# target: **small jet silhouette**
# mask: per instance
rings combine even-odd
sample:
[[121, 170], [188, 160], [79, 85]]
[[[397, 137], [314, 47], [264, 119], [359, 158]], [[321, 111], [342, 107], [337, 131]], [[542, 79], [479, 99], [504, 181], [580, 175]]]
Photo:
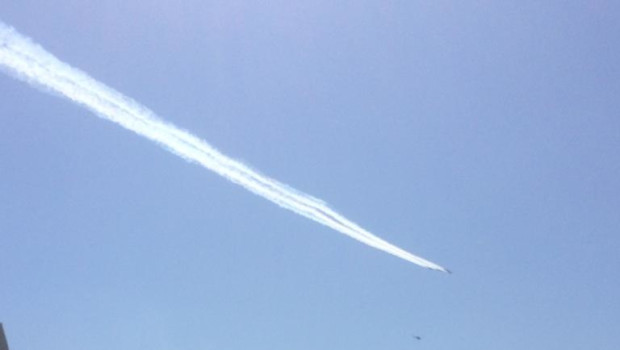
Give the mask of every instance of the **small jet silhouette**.
[[417, 340], [421, 340], [422, 338], [419, 336], [416, 335], [412, 336], [412, 337]]

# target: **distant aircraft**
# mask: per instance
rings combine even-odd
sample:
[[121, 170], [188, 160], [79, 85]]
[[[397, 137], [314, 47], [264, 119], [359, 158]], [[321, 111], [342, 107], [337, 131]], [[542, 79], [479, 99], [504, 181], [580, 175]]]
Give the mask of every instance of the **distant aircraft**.
[[422, 338], [420, 336], [414, 335], [413, 338], [417, 340], [421, 340]]
[[1, 322], [0, 325], [0, 350], [9, 350], [8, 345], [4, 332], [3, 327]]

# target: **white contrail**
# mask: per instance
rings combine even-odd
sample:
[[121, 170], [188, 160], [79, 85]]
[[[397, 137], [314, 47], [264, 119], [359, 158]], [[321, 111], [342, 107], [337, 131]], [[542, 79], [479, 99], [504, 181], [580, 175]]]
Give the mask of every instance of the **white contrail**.
[[445, 268], [408, 252], [372, 234], [328, 207], [325, 203], [268, 177], [226, 156], [204, 141], [191, 134], [163, 121], [150, 110], [131, 99], [95, 80], [83, 72], [62, 62], [35, 43], [12, 28], [0, 22], [0, 66], [11, 75], [52, 92], [59, 94], [85, 107], [104, 119], [109, 120], [158, 143], [173, 153], [191, 162], [197, 163], [258, 195], [262, 196], [282, 207], [320, 223], [371, 246], [426, 268], [448, 272]]

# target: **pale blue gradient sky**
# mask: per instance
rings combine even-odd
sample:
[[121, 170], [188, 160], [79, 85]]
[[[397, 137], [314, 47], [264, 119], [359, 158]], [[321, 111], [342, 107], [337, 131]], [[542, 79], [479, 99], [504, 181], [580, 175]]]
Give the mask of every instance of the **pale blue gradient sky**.
[[360, 1], [183, 2], [89, 1], [25, 1], [3, 3], [0, 19], [36, 40], [56, 56], [156, 111], [159, 115], [267, 174], [322, 199], [364, 227], [406, 249], [454, 270], [453, 276], [425, 270], [362, 245], [324, 227], [282, 209], [70, 103], [4, 75], [0, 76], [0, 311], [12, 349], [412, 349], [616, 349], [620, 322], [620, 87], [620, 6], [610, 1], [497, 4], [491, 1], [466, 2]]

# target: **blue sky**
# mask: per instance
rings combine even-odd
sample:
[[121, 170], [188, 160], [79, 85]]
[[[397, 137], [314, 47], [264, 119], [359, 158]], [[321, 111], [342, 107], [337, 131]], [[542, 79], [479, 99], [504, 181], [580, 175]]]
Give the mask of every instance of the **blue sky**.
[[620, 235], [620, 100], [618, 4], [602, 0], [586, 2], [521, 2], [517, 4], [390, 1], [209, 2], [59, 1], [22, 1], [3, 4], [0, 19], [37, 41], [56, 56], [156, 111], [163, 118], [201, 137], [228, 154], [280, 180], [317, 197], [376, 234], [454, 271], [453, 276], [425, 270], [367, 247], [329, 229], [284, 210], [64, 100], [4, 75], [0, 77], [0, 316], [13, 349], [320, 349], [455, 349], [523, 348], [615, 349], [620, 323]]

